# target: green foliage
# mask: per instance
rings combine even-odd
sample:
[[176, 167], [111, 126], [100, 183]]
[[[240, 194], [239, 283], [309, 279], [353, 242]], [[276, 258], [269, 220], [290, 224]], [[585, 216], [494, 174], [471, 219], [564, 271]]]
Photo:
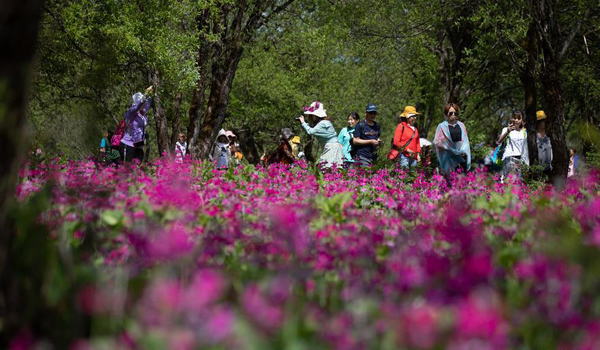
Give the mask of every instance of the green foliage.
[[130, 96], [150, 85], [149, 74], [157, 73], [161, 81], [155, 92], [160, 95], [168, 114], [172, 111], [176, 93], [192, 90], [198, 79], [195, 55], [198, 44], [196, 27], [193, 14], [211, 5], [189, 1], [168, 2], [153, 0], [140, 4], [132, 2], [110, 1], [84, 1], [75, 2], [51, 1], [46, 4], [46, 10], [42, 20], [39, 42], [39, 66], [34, 77], [33, 99], [29, 106], [29, 115], [34, 128], [36, 141], [48, 152], [62, 152], [71, 158], [97, 154], [101, 131], [107, 128], [114, 128], [131, 102]]
[[[346, 125], [346, 116], [354, 110], [362, 116], [365, 104], [372, 102], [380, 107], [379, 121], [386, 147], [398, 122], [395, 115], [407, 105], [415, 105], [424, 115], [417, 121], [423, 137], [431, 138], [449, 93], [451, 80], [460, 81], [461, 120], [467, 123], [473, 144], [489, 146], [497, 136], [508, 114], [514, 109], [523, 107], [523, 91], [519, 77], [527, 58], [524, 40], [532, 16], [525, 1], [449, 1], [439, 4], [429, 1], [401, 1], [379, 0], [374, 3], [355, 0], [336, 2], [321, 0], [297, 0], [285, 11], [272, 14], [245, 49], [234, 78], [224, 127], [252, 135], [259, 152], [274, 149], [281, 128], [290, 126], [306, 145], [308, 137], [293, 118], [301, 112], [301, 107], [315, 100], [323, 101], [338, 131]], [[100, 130], [115, 126], [129, 104], [129, 96], [151, 84], [149, 75], [157, 75], [159, 83], [156, 92], [160, 97], [165, 114], [170, 120], [175, 113], [175, 98], [180, 93], [182, 97], [179, 131], [188, 123], [187, 110], [199, 79], [198, 52], [201, 43], [219, 43], [226, 5], [236, 5], [232, 0], [200, 1], [147, 1], [142, 4], [112, 0], [71, 2], [54, 0], [46, 3], [39, 41], [39, 59], [29, 111], [33, 126], [35, 143], [49, 153], [62, 152], [71, 158], [97, 154]], [[592, 23], [597, 14], [593, 11], [588, 20], [582, 23], [582, 36], [574, 40], [562, 67], [561, 77], [570, 139], [578, 143], [581, 136], [573, 126], [582, 121], [597, 124], [600, 119], [600, 83], [597, 78], [600, 65], [600, 55], [594, 43], [600, 39]], [[578, 1], [563, 6], [557, 19], [569, 29], [574, 23], [570, 18], [580, 18], [591, 1]], [[474, 37], [474, 42], [455, 52], [456, 39]], [[205, 23], [197, 23], [198, 13], [210, 13]], [[476, 149], [475, 157], [481, 157], [487, 148]], [[538, 106], [541, 110], [545, 104], [538, 92]], [[156, 135], [151, 112], [151, 135]], [[248, 2], [248, 6], [258, 6], [258, 2]], [[461, 54], [461, 61], [452, 61]], [[213, 75], [209, 68], [207, 79]]]

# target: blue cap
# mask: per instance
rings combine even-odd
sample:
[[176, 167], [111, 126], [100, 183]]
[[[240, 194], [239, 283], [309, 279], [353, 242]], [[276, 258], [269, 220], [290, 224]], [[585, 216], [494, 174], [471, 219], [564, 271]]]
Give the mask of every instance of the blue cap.
[[377, 113], [378, 111], [377, 106], [375, 104], [369, 103], [366, 107], [366, 111], [367, 113], [372, 112], [373, 112]]

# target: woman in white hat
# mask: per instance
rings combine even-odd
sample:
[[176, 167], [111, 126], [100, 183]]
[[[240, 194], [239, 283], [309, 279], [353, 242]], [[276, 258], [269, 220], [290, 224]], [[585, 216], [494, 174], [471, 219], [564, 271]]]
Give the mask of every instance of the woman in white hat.
[[304, 116], [300, 116], [298, 119], [308, 134], [314, 136], [323, 146], [323, 152], [319, 158], [319, 162], [324, 164], [325, 167], [330, 167], [334, 164], [340, 167], [343, 163], [343, 152], [342, 147], [338, 140], [336, 132], [333, 125], [327, 116], [326, 111], [322, 103], [315, 101], [308, 107], [304, 107], [304, 115], [306, 115], [314, 126], [313, 128], [305, 121]]

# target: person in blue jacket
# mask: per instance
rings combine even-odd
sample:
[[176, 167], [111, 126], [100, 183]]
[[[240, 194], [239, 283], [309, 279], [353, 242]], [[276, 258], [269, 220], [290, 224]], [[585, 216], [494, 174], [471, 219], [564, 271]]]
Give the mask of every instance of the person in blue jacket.
[[360, 121], [360, 117], [357, 112], [353, 112], [348, 115], [347, 122], [348, 126], [344, 128], [339, 132], [338, 136], [338, 140], [341, 144], [343, 150], [344, 162], [350, 163], [354, 162], [352, 154], [352, 140], [354, 137], [354, 133], [356, 124]]

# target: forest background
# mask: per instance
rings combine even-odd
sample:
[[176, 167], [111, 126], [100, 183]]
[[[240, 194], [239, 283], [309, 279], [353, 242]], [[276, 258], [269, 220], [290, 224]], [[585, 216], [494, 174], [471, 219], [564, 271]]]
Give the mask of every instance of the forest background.
[[219, 128], [234, 130], [248, 162], [257, 163], [261, 153], [275, 148], [281, 128], [290, 126], [302, 139], [310, 159], [318, 152], [294, 119], [304, 106], [315, 100], [323, 101], [338, 131], [345, 126], [347, 114], [356, 110], [362, 117], [366, 103], [378, 104], [383, 139], [387, 145], [398, 122], [397, 115], [405, 105], [415, 105], [424, 115], [417, 121], [422, 137], [432, 138], [447, 101], [458, 102], [462, 109], [460, 119], [466, 123], [473, 146], [477, 146], [479, 155], [487, 152], [514, 109], [524, 109], [532, 137], [537, 108], [546, 110], [549, 130], [555, 152], [555, 173], [565, 176], [568, 162], [567, 147], [577, 147], [593, 165], [599, 163], [596, 128], [600, 119], [600, 13], [599, 1], [528, 1], [420, 0], [413, 1], [311, 0], [230, 0], [182, 1], [52, 0], [43, 5], [33, 82], [28, 111], [34, 145], [49, 153], [61, 153], [72, 159], [96, 155], [103, 130], [115, 128], [130, 104], [131, 95], [153, 84], [155, 100], [150, 114], [151, 158], [173, 150], [177, 132], [187, 133], [192, 157], [205, 158]]

